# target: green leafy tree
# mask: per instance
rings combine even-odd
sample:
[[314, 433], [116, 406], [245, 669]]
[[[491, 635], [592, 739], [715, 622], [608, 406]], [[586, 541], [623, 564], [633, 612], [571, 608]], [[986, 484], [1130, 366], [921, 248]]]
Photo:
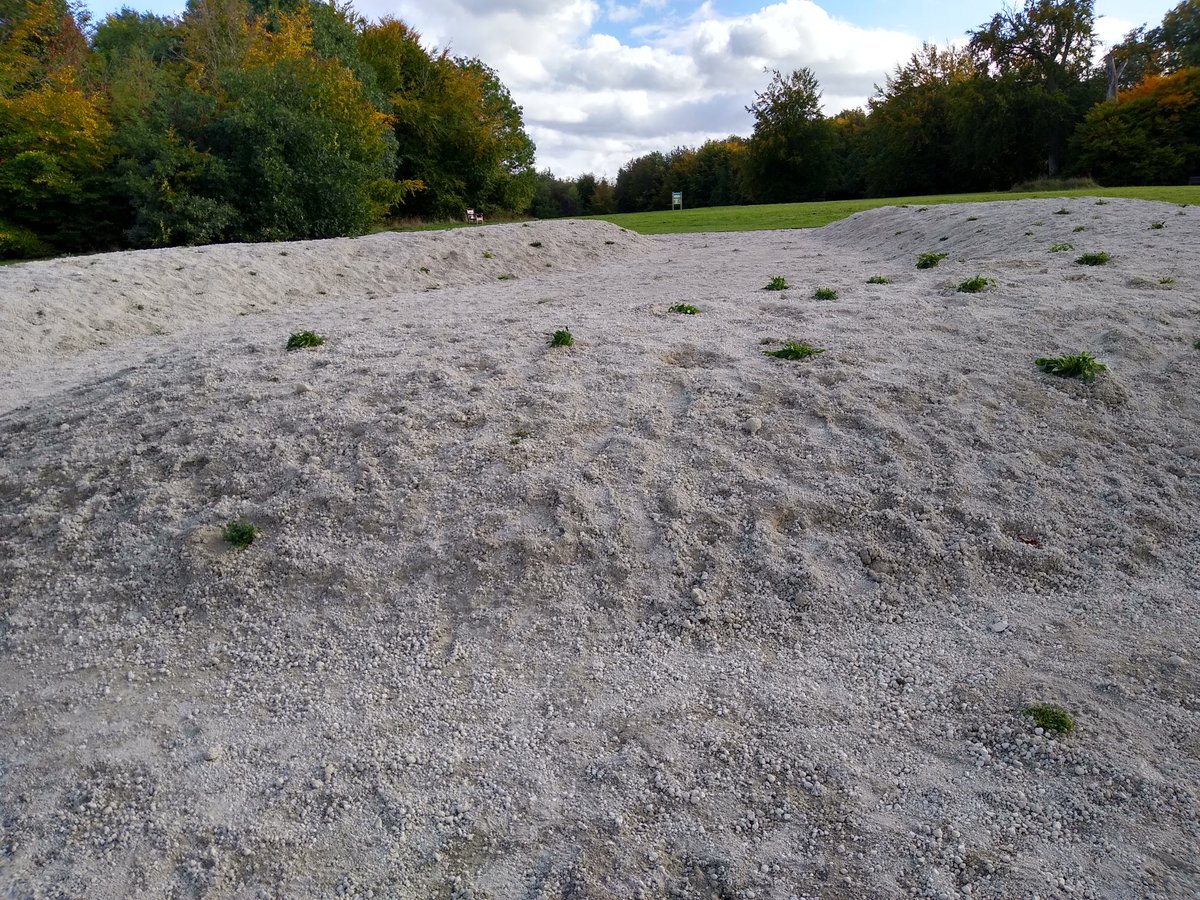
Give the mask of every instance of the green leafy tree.
[[629, 161], [619, 170], [614, 189], [614, 198], [617, 212], [629, 212], [665, 209], [670, 206], [670, 190], [666, 185], [669, 164], [667, 158], [661, 152], [655, 151]]
[[1152, 34], [1152, 41], [1160, 47], [1163, 55], [1163, 71], [1168, 73], [1178, 71], [1184, 68], [1200, 66], [1200, 0], [1184, 0], [1167, 12], [1161, 24]]
[[1073, 138], [1078, 169], [1105, 184], [1161, 184], [1180, 183], [1200, 170], [1200, 67], [1192, 67], [1164, 76], [1151, 76], [1115, 99], [1098, 105], [1089, 112]]
[[1046, 160], [1046, 171], [1052, 178], [1060, 174], [1066, 139], [1083, 113], [1098, 97], [1089, 95], [1084, 85], [1092, 71], [1092, 60], [1097, 40], [1094, 29], [1095, 17], [1092, 0], [1025, 0], [1024, 8], [996, 13], [990, 21], [970, 32], [970, 50], [980, 61], [988, 63], [997, 74], [1016, 76], [1036, 98], [1037, 115], [1026, 122], [1027, 130], [1036, 135]]
[[755, 95], [755, 101], [745, 109], [753, 115], [755, 122], [746, 169], [748, 188], [755, 199], [764, 202], [786, 202], [816, 199], [824, 196], [829, 187], [833, 164], [833, 131], [820, 110], [820, 85], [812, 69], [802, 68], [785, 75], [778, 70], [772, 70], [772, 79], [764, 91]]

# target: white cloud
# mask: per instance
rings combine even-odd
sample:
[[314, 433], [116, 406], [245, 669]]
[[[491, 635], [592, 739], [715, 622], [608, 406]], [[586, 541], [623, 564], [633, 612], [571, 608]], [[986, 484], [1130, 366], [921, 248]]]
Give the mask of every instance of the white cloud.
[[[707, 2], [684, 18], [665, 18], [665, 0], [601, 4], [592, 0], [413, 0], [397, 8], [384, 0], [363, 0], [355, 6], [366, 16], [397, 15], [418, 29], [432, 46], [450, 46], [454, 54], [478, 56], [496, 69], [524, 111], [527, 127], [538, 148], [538, 165], [564, 177], [587, 171], [615, 176], [619, 167], [636, 155], [751, 131], [751, 120], [744, 108], [769, 80], [763, 68], [812, 67], [823, 87], [826, 112], [861, 105], [892, 68], [919, 46], [919, 40], [905, 33], [862, 28], [834, 17], [810, 0], [784, 0], [742, 16], [722, 16]], [[594, 31], [601, 20], [613, 24], [641, 21], [623, 38]]]

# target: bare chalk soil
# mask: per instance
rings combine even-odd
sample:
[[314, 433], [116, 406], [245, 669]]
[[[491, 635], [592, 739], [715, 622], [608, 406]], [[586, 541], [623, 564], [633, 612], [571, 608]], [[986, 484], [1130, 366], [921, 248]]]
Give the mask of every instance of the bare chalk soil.
[[[1190, 898], [1200, 895], [1200, 323], [1200, 208], [1088, 198], [872, 210], [817, 231], [642, 237], [605, 223], [566, 221], [304, 243], [212, 246], [85, 257], [0, 268], [0, 896], [16, 898], [770, 898]], [[1092, 385], [1041, 373], [1034, 358], [1090, 351], [1109, 367]], [[1041, 729], [1023, 710], [1040, 703], [1063, 708], [1076, 723], [1070, 735]], [[225, 524], [244, 517], [262, 531], [243, 551], [222, 540]], [[765, 356], [790, 339], [827, 351], [802, 362]], [[323, 347], [286, 353], [288, 335], [308, 328], [326, 337]], [[575, 346], [550, 348], [549, 334], [565, 326]], [[974, 275], [993, 282], [979, 294], [956, 291]], [[915, 268], [923, 252], [948, 254], [936, 268]], [[1091, 268], [1075, 258], [1103, 250], [1111, 261]], [[777, 274], [790, 289], [761, 290]]]

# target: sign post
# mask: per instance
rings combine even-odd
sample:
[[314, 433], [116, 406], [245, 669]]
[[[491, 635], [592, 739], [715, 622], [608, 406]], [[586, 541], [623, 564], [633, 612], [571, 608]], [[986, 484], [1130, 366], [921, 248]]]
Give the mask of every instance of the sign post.
[[682, 192], [672, 192], [672, 210], [677, 209], [683, 210], [683, 196]]

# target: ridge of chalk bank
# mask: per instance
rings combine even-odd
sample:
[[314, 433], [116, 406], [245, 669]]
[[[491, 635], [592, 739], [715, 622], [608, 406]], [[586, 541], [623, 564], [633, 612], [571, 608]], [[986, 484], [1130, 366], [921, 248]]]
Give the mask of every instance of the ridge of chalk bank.
[[[644, 237], [584, 230], [599, 257], [499, 282], [484, 267], [451, 289], [334, 294], [343, 249], [309, 260], [322, 300], [213, 319], [71, 356], [57, 348], [16, 372], [0, 411], [0, 803], [4, 812], [0, 896], [611, 898], [1188, 897], [1200, 891], [1193, 853], [1200, 824], [1200, 415], [1200, 261], [1177, 250], [1200, 245], [1200, 211], [1150, 204], [1086, 206], [1086, 247], [1113, 255], [1096, 268], [1012, 236], [1071, 216], [1019, 201], [940, 210], [882, 210], [814, 231]], [[1040, 373], [1034, 357], [1093, 350], [1110, 368], [1093, 386]], [[1064, 707], [1077, 723], [1070, 736], [1041, 731], [1022, 711], [1037, 703]], [[223, 526], [243, 516], [262, 530], [245, 551], [221, 540]], [[793, 338], [827, 350], [795, 364], [762, 354]], [[996, 233], [935, 242], [945, 224], [974, 217]], [[288, 353], [282, 345], [299, 324], [327, 337], [322, 348]], [[550, 242], [574, 226], [546, 222], [512, 240]], [[936, 269], [917, 270], [912, 257], [943, 244], [949, 255]], [[975, 274], [995, 282], [979, 295], [955, 290]], [[575, 346], [550, 348], [549, 333], [567, 326]], [[777, 274], [790, 290], [761, 290]]]

